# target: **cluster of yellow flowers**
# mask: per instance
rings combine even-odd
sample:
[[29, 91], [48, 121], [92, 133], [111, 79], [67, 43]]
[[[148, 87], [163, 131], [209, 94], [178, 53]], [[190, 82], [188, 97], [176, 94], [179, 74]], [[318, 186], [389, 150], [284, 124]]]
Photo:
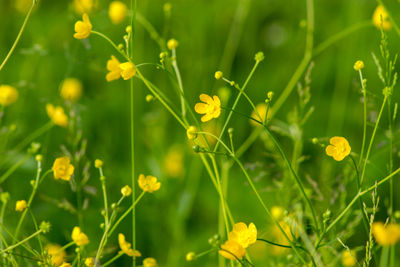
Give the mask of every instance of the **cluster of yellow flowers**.
[[228, 239], [225, 243], [221, 245], [221, 248], [218, 253], [228, 259], [235, 260], [242, 259], [246, 253], [245, 249], [256, 242], [257, 238], [257, 231], [256, 227], [253, 222], [248, 225], [248, 227], [244, 222], [237, 223], [233, 226], [233, 230], [229, 234]]
[[136, 68], [133, 63], [129, 62], [121, 63], [119, 61], [116, 57], [112, 55], [110, 60], [107, 61], [107, 69], [109, 72], [106, 76], [106, 80], [109, 82], [115, 80], [117, 80], [122, 77], [124, 80], [128, 80], [136, 75]]

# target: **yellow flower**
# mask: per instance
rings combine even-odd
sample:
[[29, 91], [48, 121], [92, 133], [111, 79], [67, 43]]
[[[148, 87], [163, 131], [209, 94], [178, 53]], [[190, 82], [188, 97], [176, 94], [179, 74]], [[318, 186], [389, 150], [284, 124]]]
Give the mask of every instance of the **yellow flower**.
[[95, 261], [93, 257], [89, 257], [91, 258], [86, 258], [85, 261], [85, 265], [89, 267], [93, 267], [95, 265]]
[[97, 4], [97, 0], [74, 0], [74, 8], [76, 13], [80, 15], [81, 15], [84, 13], [90, 13], [96, 8]]
[[110, 60], [107, 61], [107, 70], [110, 72], [106, 75], [106, 79], [108, 82], [119, 79], [121, 77], [121, 73], [122, 71], [120, 67], [120, 63], [116, 57], [112, 55]]
[[359, 60], [355, 62], [354, 66], [354, 70], [358, 71], [364, 68], [364, 62], [360, 60]]
[[273, 217], [277, 220], [281, 220], [283, 218], [284, 214], [284, 209], [282, 207], [278, 206], [273, 206], [271, 209], [271, 213]]
[[99, 159], [96, 159], [95, 162], [95, 167], [97, 168], [101, 168], [103, 165], [103, 161]]
[[357, 264], [356, 255], [355, 251], [351, 250], [350, 252], [346, 250], [342, 254], [342, 264], [349, 267], [354, 266]]
[[139, 186], [143, 191], [151, 193], [160, 189], [161, 185], [161, 183], [157, 181], [157, 178], [153, 176], [149, 176], [151, 175], [145, 177], [142, 173], [141, 175], [140, 173], [138, 182]]
[[74, 102], [81, 98], [82, 92], [82, 84], [78, 79], [74, 78], [68, 78], [63, 81], [63, 82], [61, 86], [61, 90], [60, 94], [63, 99], [68, 100], [72, 102]]
[[131, 187], [128, 185], [124, 186], [121, 190], [121, 194], [126, 197], [131, 195], [132, 191]]
[[55, 179], [61, 179], [67, 181], [69, 181], [74, 172], [74, 167], [71, 163], [70, 165], [70, 161], [69, 157], [65, 156], [63, 157], [57, 158], [54, 162], [52, 169], [53, 170]]
[[108, 13], [111, 20], [113, 24], [118, 24], [125, 20], [125, 19], [127, 16], [128, 10], [126, 4], [120, 1], [114, 1], [110, 3], [109, 7], [109, 11]]
[[51, 104], [47, 104], [46, 106], [46, 110], [48, 115], [53, 123], [62, 127], [66, 127], [68, 124], [68, 118], [66, 114], [65, 115], [64, 110], [62, 107], [58, 106], [54, 106]]
[[336, 161], [342, 161], [345, 157], [349, 155], [351, 151], [351, 148], [347, 140], [343, 137], [333, 137], [331, 138], [330, 139], [330, 143], [331, 144], [326, 147], [326, 153], [328, 156], [332, 156]]
[[65, 262], [61, 264], [60, 267], [71, 267], [71, 265], [69, 263]]
[[88, 37], [89, 37], [90, 34], [92, 29], [92, 25], [87, 14], [88, 13], [84, 13], [82, 17], [84, 19], [81, 21], [77, 21], [75, 24], [75, 31], [74, 38], [79, 39], [84, 39]]
[[119, 65], [119, 66], [121, 70], [121, 75], [124, 80], [127, 80], [133, 77], [136, 73], [136, 69], [133, 63], [129, 62], [126, 62]]
[[221, 245], [221, 249], [219, 250], [219, 254], [228, 259], [233, 260], [242, 259], [245, 254], [246, 254], [246, 250], [237, 242], [232, 240], [228, 240], [223, 244]]
[[157, 263], [155, 259], [151, 257], [147, 257], [149, 258], [145, 258], [143, 261], [143, 266], [146, 267], [158, 267]]
[[218, 80], [222, 78], [223, 76], [223, 72], [219, 71], [215, 72], [215, 79]]
[[196, 254], [193, 252], [188, 252], [186, 255], [186, 261], [192, 261], [196, 259]]
[[75, 226], [77, 227], [74, 227], [72, 232], [71, 236], [76, 245], [81, 246], [85, 245], [89, 243], [89, 240], [86, 234], [83, 233], [80, 228], [80, 227]]
[[56, 266], [60, 266], [65, 260], [66, 256], [66, 254], [65, 250], [62, 250], [60, 245], [56, 244], [49, 244], [47, 245], [46, 245], [45, 249], [47, 252], [51, 257], [51, 263]]
[[27, 207], [27, 202], [24, 200], [18, 200], [16, 203], [16, 205], [15, 210], [20, 212], [24, 211]]
[[235, 241], [240, 244], [243, 248], [247, 248], [250, 245], [256, 242], [257, 238], [257, 231], [256, 227], [254, 223], [250, 223], [248, 227], [244, 222], [238, 222], [240, 223], [236, 223], [233, 227], [233, 229], [229, 234], [229, 235], [228, 239], [234, 241]]
[[164, 159], [163, 166], [164, 173], [171, 177], [179, 177], [183, 176], [184, 172], [184, 155], [181, 147], [177, 146], [172, 146], [169, 150], [167, 154]]
[[26, 13], [30, 8], [32, 4], [32, 0], [16, 0], [15, 2], [14, 0], [15, 6], [15, 7], [18, 11], [22, 13]]
[[372, 21], [373, 19], [373, 23], [379, 30], [381, 27], [385, 30], [390, 30], [392, 27], [388, 14], [384, 7], [380, 5], [378, 5], [373, 14]]
[[197, 135], [197, 128], [195, 126], [191, 126], [187, 129], [186, 133], [189, 140], [193, 140], [196, 139]]
[[177, 40], [175, 39], [171, 39], [167, 42], [167, 46], [169, 50], [172, 50], [177, 48], [179, 44]]
[[[256, 105], [256, 111], [253, 111], [250, 117], [262, 123], [264, 122], [267, 111], [267, 104], [265, 103], [260, 103]], [[258, 123], [253, 120], [250, 120], [250, 124], [254, 126], [260, 126], [262, 125]], [[271, 117], [271, 108], [268, 108], [267, 120], [269, 120]]]
[[372, 232], [376, 241], [379, 245], [386, 246], [394, 245], [395, 244], [400, 240], [400, 225], [393, 223], [389, 223], [385, 226], [382, 222], [374, 222], [372, 226]]
[[15, 87], [14, 87], [7, 85], [0, 85], [0, 105], [6, 106], [10, 105], [15, 102], [18, 98], [18, 92]]
[[212, 98], [208, 95], [204, 94], [201, 94], [199, 98], [203, 103], [197, 103], [195, 106], [195, 111], [200, 114], [205, 114], [201, 119], [202, 122], [205, 122], [219, 117], [221, 112], [221, 104], [220, 100], [218, 96], [213, 96], [213, 98]]
[[[284, 220], [280, 220], [279, 223], [281, 227], [287, 236], [291, 239], [292, 239], [299, 234], [296, 230], [296, 226], [297, 222], [293, 221], [285, 222]], [[272, 241], [281, 244], [289, 246], [290, 245], [285, 237], [279, 228], [276, 224], [272, 224], [271, 229]], [[272, 246], [270, 251], [273, 255], [278, 256], [280, 256], [288, 252], [290, 252], [285, 248], [284, 248], [276, 246]]]
[[121, 251], [129, 256], [134, 257], [141, 257], [141, 253], [139, 251], [131, 249], [131, 244], [128, 242], [126, 242], [125, 237], [121, 232], [118, 236], [118, 240]]

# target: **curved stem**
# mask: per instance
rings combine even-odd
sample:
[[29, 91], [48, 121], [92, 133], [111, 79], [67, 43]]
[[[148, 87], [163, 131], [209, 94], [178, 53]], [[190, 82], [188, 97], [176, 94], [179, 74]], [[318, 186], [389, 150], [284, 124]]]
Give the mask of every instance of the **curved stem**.
[[22, 26], [11, 48], [3, 61], [0, 66], [0, 72], [4, 67], [7, 62], [13, 53], [20, 39], [25, 28], [33, 10], [33, 9], [37, 2], [37, 0], [32, 0], [32, 4], [26, 16]]

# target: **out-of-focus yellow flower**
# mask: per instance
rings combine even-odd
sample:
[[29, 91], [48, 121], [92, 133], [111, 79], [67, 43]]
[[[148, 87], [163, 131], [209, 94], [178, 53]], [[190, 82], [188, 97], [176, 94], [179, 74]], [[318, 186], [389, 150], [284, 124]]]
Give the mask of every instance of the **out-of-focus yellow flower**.
[[129, 256], [134, 257], [141, 257], [141, 253], [139, 251], [131, 249], [131, 245], [130, 243], [126, 241], [125, 236], [121, 233], [119, 233], [118, 238], [119, 245], [121, 249], [121, 251]]
[[126, 197], [130, 196], [132, 192], [132, 190], [130, 186], [128, 185], [124, 186], [121, 190], [121, 194]]
[[71, 265], [69, 263], [65, 262], [61, 264], [60, 267], [71, 267]]
[[24, 200], [18, 200], [16, 203], [15, 210], [20, 212], [24, 211], [27, 207], [27, 202]]
[[229, 233], [229, 235], [228, 239], [231, 240], [235, 241], [240, 244], [243, 248], [247, 248], [250, 245], [256, 242], [257, 238], [257, 231], [256, 227], [254, 223], [250, 223], [247, 227], [246, 223], [240, 222], [238, 223], [237, 223], [233, 226], [233, 230]]
[[[266, 114], [267, 116], [267, 120], [269, 120], [271, 117], [271, 107], [268, 108], [268, 114], [265, 113], [267, 113], [267, 104], [265, 103], [260, 103], [256, 105], [256, 111], [253, 110], [251, 117], [252, 118], [263, 123], [265, 119]], [[254, 126], [260, 126], [262, 125], [252, 120], [250, 120], [250, 124]]]
[[184, 172], [184, 155], [182, 149], [178, 146], [172, 146], [165, 157], [164, 160], [163, 168], [165, 173], [169, 176], [174, 178], [183, 176]]
[[95, 265], [95, 261], [93, 257], [89, 257], [91, 258], [86, 258], [85, 261], [85, 265], [89, 267], [93, 267]]
[[360, 60], [359, 60], [355, 62], [354, 66], [354, 70], [358, 71], [364, 68], [364, 62]]
[[7, 106], [17, 101], [18, 97], [18, 92], [16, 88], [12, 86], [6, 85], [0, 85], [0, 105]]
[[221, 249], [219, 250], [219, 254], [228, 259], [233, 260], [242, 259], [245, 254], [246, 254], [246, 250], [237, 242], [232, 240], [228, 240], [223, 244], [221, 245]]
[[120, 63], [116, 57], [112, 55], [110, 60], [107, 61], [107, 70], [110, 72], [106, 74], [106, 79], [108, 82], [119, 79], [121, 77], [121, 73], [122, 71], [120, 67]]
[[213, 119], [213, 118], [217, 118], [220, 116], [221, 110], [221, 104], [220, 100], [218, 96], [213, 96], [213, 98], [206, 94], [201, 94], [199, 98], [203, 103], [197, 103], [195, 106], [195, 111], [200, 114], [205, 114], [201, 119], [202, 122], [206, 122]]
[[91, 31], [92, 29], [92, 25], [89, 19], [89, 17], [87, 13], [84, 13], [82, 16], [82, 21], [77, 21], [74, 28], [76, 33], [74, 34], [74, 38], [79, 39], [84, 39], [90, 36]]
[[97, 0], [74, 0], [74, 9], [77, 14], [81, 15], [84, 13], [91, 13], [97, 6]]
[[351, 148], [347, 140], [343, 137], [333, 137], [331, 138], [330, 139], [330, 143], [331, 144], [326, 147], [326, 153], [328, 156], [332, 156], [336, 161], [342, 161], [345, 157], [349, 155], [351, 151]]
[[373, 14], [372, 21], [373, 19], [373, 23], [379, 30], [381, 27], [385, 30], [390, 30], [392, 27], [388, 14], [384, 7], [382, 5], [378, 5]]
[[160, 189], [161, 185], [161, 183], [157, 181], [157, 178], [153, 176], [146, 176], [140, 173], [138, 181], [139, 186], [143, 191], [151, 193]]
[[63, 250], [61, 246], [57, 244], [49, 244], [47, 245], [46, 245], [45, 249], [47, 252], [51, 257], [51, 263], [55, 266], [59, 266], [64, 262], [66, 257], [66, 253], [65, 250]]
[[143, 261], [143, 266], [146, 267], [158, 267], [157, 261], [153, 258], [151, 257], [147, 257], [149, 258], [145, 258]]
[[51, 104], [47, 104], [46, 107], [46, 111], [52, 122], [57, 125], [62, 127], [66, 127], [68, 124], [68, 118], [66, 114], [65, 115], [64, 110], [62, 107], [58, 106], [54, 106]]
[[120, 1], [114, 1], [110, 3], [109, 7], [109, 11], [108, 13], [111, 20], [113, 24], [118, 24], [125, 20], [125, 19], [127, 16], [128, 11], [127, 6], [126, 4]]
[[[272, 241], [280, 244], [289, 246], [290, 244], [289, 243], [279, 228], [275, 223], [271, 227], [271, 235]], [[297, 223], [295, 222], [285, 222], [284, 220], [280, 220], [279, 223], [281, 227], [287, 236], [291, 239], [292, 239], [299, 234], [298, 233], [295, 228], [295, 227]], [[284, 255], [285, 253], [289, 252], [287, 248], [280, 247], [276, 246], [272, 246], [270, 250], [271, 254], [278, 256]]]
[[171, 39], [167, 42], [167, 46], [169, 50], [172, 50], [177, 48], [179, 44], [177, 40], [175, 39]]
[[32, 0], [15, 0], [14, 3], [14, 5], [17, 11], [21, 13], [25, 13], [29, 10], [32, 5]]
[[197, 135], [197, 128], [195, 126], [191, 126], [187, 129], [186, 133], [189, 140], [193, 140], [196, 139]]
[[372, 232], [375, 239], [378, 244], [382, 246], [388, 246], [396, 244], [400, 239], [400, 225], [393, 223], [388, 223], [385, 227], [384, 223], [380, 222], [374, 222], [372, 226]]
[[83, 88], [82, 84], [79, 79], [73, 78], [68, 78], [63, 81], [61, 88], [60, 94], [63, 99], [68, 100], [72, 102], [74, 102], [80, 99], [82, 95], [82, 88]]
[[81, 231], [80, 227], [76, 227], [78, 226], [74, 227], [72, 232], [71, 236], [76, 245], [81, 246], [85, 245], [89, 243], [89, 240], [86, 234]]
[[97, 168], [101, 168], [103, 165], [103, 161], [99, 159], [96, 159], [95, 162], [95, 167]]
[[186, 261], [192, 261], [196, 259], [196, 254], [193, 252], [188, 252], [186, 255]]
[[70, 158], [66, 156], [58, 158], [54, 161], [52, 168], [54, 175], [55, 179], [61, 179], [67, 181], [69, 181], [74, 172], [74, 167], [70, 162]]
[[273, 217], [277, 220], [281, 220], [283, 218], [284, 214], [284, 209], [282, 207], [278, 206], [273, 206], [271, 209], [271, 213]]
[[119, 65], [119, 66], [121, 70], [121, 75], [124, 80], [127, 80], [133, 77], [136, 73], [136, 69], [133, 63], [129, 62], [126, 62]]
[[[213, 134], [215, 136], [219, 136], [221, 129], [220, 124], [217, 123], [217, 121], [213, 121], [206, 123], [203, 127], [203, 131], [206, 132]], [[213, 137], [209, 135], [199, 135], [197, 139], [200, 145], [204, 147], [208, 147], [207, 143], [212, 147], [215, 144], [217, 140]]]
[[343, 251], [342, 256], [342, 264], [345, 266], [352, 267], [350, 266], [355, 266], [357, 263], [356, 255], [354, 250], [351, 250], [350, 252], [346, 250], [347, 251]]

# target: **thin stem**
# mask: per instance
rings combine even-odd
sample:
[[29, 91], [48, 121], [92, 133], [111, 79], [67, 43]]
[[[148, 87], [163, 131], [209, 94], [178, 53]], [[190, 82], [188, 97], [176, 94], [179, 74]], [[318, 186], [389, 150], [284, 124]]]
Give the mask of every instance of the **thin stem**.
[[26, 16], [22, 26], [12, 46], [7, 55], [3, 61], [0, 66], [0, 72], [4, 67], [7, 62], [13, 53], [20, 39], [25, 28], [33, 10], [33, 9], [37, 2], [37, 0], [32, 0], [32, 4]]
[[182, 117], [184, 120], [186, 117], [186, 113], [184, 96], [184, 92], [182, 80], [180, 72], [177, 64], [176, 53], [176, 49], [173, 49], [172, 52], [172, 65], [175, 72], [179, 87], [181, 95], [180, 96], [181, 101]]
[[30, 156], [29, 154], [26, 154], [24, 157], [17, 162], [10, 168], [7, 171], [7, 172], [3, 174], [0, 178], [0, 184], [2, 183], [22, 165]]
[[[119, 252], [118, 254], [102, 265], [104, 267], [109, 265], [115, 261], [123, 255], [124, 253]], [[135, 259], [132, 260], [135, 262]]]
[[362, 185], [365, 174], [365, 171], [366, 167], [369, 157], [371, 150], [375, 137], [378, 127], [383, 111], [385, 104], [387, 100], [387, 96], [385, 95], [380, 111], [378, 115], [377, 121], [376, 121], [375, 125], [370, 141], [367, 151], [363, 166], [363, 168], [361, 174], [360, 185]]
[[361, 69], [359, 71], [360, 80], [362, 89], [363, 97], [363, 135], [362, 144], [359, 161], [358, 166], [358, 168], [361, 164], [363, 158], [366, 140], [367, 122], [367, 105], [366, 90]]
[[38, 231], [37, 231], [31, 235], [17, 243], [8, 247], [5, 249], [0, 251], [0, 253], [4, 253], [13, 249], [23, 244], [33, 238], [42, 233], [44, 231], [41, 229]]
[[14, 149], [15, 151], [19, 151], [26, 147], [28, 145], [33, 141], [45, 133], [53, 127], [55, 126], [53, 122], [51, 121], [50, 121], [44, 125], [36, 130], [24, 139], [18, 144], [16, 146]]

